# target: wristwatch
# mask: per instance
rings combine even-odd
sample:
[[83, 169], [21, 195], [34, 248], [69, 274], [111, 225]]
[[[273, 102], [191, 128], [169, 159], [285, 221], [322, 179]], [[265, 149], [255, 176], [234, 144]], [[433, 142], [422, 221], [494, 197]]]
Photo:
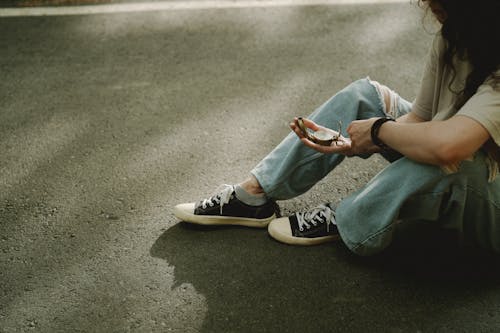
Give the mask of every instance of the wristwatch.
[[389, 121], [395, 121], [394, 117], [386, 116], [378, 119], [372, 124], [371, 131], [371, 138], [373, 143], [384, 150], [388, 150], [391, 149], [391, 148], [379, 139], [378, 136], [381, 126], [385, 123]]

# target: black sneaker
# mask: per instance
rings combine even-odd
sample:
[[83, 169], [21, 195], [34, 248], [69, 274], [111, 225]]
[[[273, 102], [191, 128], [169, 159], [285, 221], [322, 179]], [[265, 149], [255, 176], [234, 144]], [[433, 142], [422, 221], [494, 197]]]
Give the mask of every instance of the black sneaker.
[[296, 213], [290, 216], [273, 220], [268, 227], [269, 234], [275, 239], [281, 242], [294, 245], [314, 245], [334, 241], [340, 239], [337, 227], [335, 223], [335, 213], [333, 208], [328, 203], [317, 207], [310, 211], [302, 213]]
[[173, 212], [176, 217], [185, 222], [206, 225], [237, 225], [262, 228], [266, 226], [279, 215], [279, 208], [275, 202], [271, 200], [264, 204], [259, 206], [250, 206], [240, 201], [236, 196], [232, 185], [222, 185], [220, 191], [215, 195], [207, 199], [202, 200], [196, 203], [190, 203], [180, 204], [174, 207]]

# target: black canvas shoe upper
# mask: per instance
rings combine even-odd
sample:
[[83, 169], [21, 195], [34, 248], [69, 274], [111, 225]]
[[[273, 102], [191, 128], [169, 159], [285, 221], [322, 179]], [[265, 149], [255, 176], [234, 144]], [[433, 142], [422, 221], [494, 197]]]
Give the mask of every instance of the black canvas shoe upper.
[[292, 235], [296, 237], [313, 238], [334, 235], [338, 235], [338, 230], [335, 224], [335, 213], [330, 204], [325, 204], [317, 207], [310, 211], [302, 213], [296, 213], [289, 217], [290, 224], [292, 231]]
[[248, 218], [263, 219], [271, 217], [274, 214], [279, 215], [279, 209], [276, 203], [271, 200], [264, 204], [259, 206], [251, 206], [244, 203], [237, 198], [234, 192], [234, 187], [230, 185], [224, 185], [222, 190], [217, 194], [207, 199], [202, 200], [196, 203], [194, 213], [196, 215], [225, 216]]

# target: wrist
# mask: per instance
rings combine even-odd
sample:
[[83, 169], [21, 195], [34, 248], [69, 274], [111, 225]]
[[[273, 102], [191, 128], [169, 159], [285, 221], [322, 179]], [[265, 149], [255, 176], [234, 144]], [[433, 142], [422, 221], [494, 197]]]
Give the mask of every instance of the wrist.
[[383, 150], [389, 150], [392, 149], [379, 138], [379, 133], [382, 126], [384, 124], [389, 121], [395, 121], [395, 119], [389, 116], [385, 116], [378, 119], [372, 124], [371, 131], [371, 137], [373, 144], [379, 147]]

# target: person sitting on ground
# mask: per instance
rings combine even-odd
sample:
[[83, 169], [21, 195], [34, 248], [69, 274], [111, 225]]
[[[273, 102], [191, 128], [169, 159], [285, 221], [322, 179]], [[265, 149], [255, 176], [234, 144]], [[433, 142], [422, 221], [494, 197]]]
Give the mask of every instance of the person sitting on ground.
[[[441, 26], [432, 43], [418, 93], [413, 103], [406, 101], [389, 88], [367, 78], [356, 81], [336, 94], [306, 119], [295, 118], [290, 126], [293, 131], [250, 172], [249, 178], [237, 185], [224, 185], [216, 195], [195, 203], [179, 204], [173, 210], [174, 215], [186, 222], [209, 225], [240, 225], [252, 227], [268, 227], [269, 234], [279, 241], [290, 244], [312, 245], [341, 239], [354, 253], [368, 255], [383, 251], [391, 242], [396, 224], [407, 221], [425, 221], [456, 230], [466, 239], [483, 248], [500, 253], [500, 181], [497, 176], [500, 159], [500, 24], [496, 21], [500, 11], [500, 0], [420, 0], [420, 4], [435, 15]], [[377, 152], [392, 162], [364, 186], [335, 206], [327, 202], [311, 210], [279, 218], [276, 201], [294, 198], [307, 191], [332, 170], [347, 156], [367, 157]], [[308, 132], [328, 131], [339, 136], [327, 146], [317, 143]], [[339, 123], [349, 125], [340, 133], [329, 129], [338, 129]], [[305, 132], [299, 127], [303, 124], [308, 128]]]

